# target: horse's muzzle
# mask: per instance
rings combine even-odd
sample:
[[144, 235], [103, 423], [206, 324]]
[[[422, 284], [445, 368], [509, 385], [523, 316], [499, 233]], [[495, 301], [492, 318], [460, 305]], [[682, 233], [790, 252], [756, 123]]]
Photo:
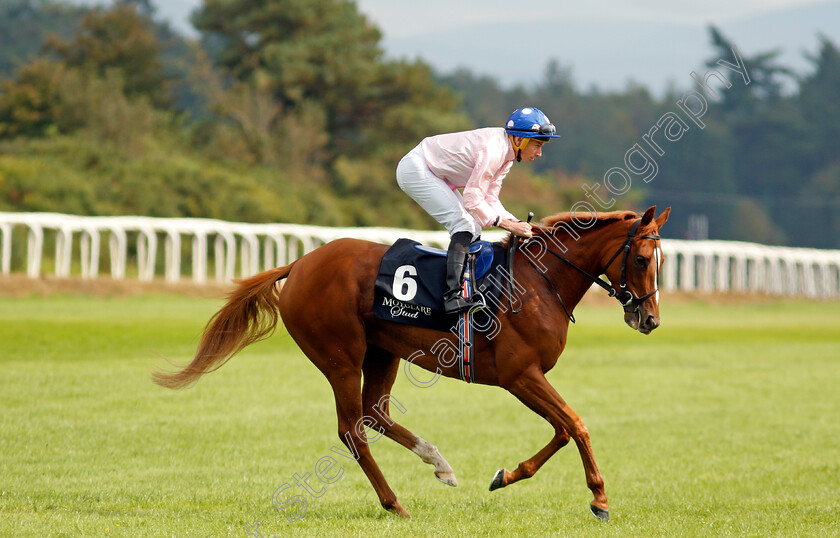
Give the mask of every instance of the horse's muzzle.
[[625, 312], [624, 319], [626, 324], [633, 329], [638, 331], [645, 335], [649, 334], [661, 324], [659, 318], [660, 317], [645, 313], [643, 308], [636, 310], [626, 310]]
[[639, 331], [645, 334], [649, 334], [660, 325], [659, 318], [651, 315], [648, 315], [644, 322], [639, 326]]

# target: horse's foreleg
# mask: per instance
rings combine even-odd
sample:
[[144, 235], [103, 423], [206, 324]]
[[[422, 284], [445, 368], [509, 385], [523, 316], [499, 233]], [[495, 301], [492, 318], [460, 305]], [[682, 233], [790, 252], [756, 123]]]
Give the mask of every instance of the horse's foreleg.
[[609, 506], [604, 489], [604, 481], [595, 461], [588, 431], [583, 421], [566, 403], [540, 372], [525, 374], [507, 388], [515, 396], [533, 411], [547, 419], [555, 429], [554, 436], [547, 446], [530, 459], [523, 462], [512, 472], [503, 469], [497, 472], [491, 485], [491, 490], [503, 487], [522, 479], [531, 477], [555, 452], [567, 444], [570, 438], [574, 440], [580, 452], [586, 475], [587, 484], [594, 497], [590, 508], [596, 517], [605, 520], [609, 520]]
[[390, 393], [399, 369], [400, 359], [377, 347], [369, 345], [363, 366], [364, 382], [362, 393], [365, 416], [373, 419], [368, 425], [418, 455], [424, 463], [434, 465], [436, 478], [449, 486], [458, 486], [454, 471], [435, 446], [429, 443], [394, 421], [390, 413], [392, 406], [403, 414], [408, 410], [395, 398]]
[[495, 475], [490, 487], [490, 491], [510, 485], [520, 480], [530, 478], [558, 451], [568, 443], [570, 438], [567, 432], [562, 428], [555, 428], [555, 434], [549, 443], [533, 457], [520, 463], [514, 471], [509, 471], [506, 469], [500, 469]]

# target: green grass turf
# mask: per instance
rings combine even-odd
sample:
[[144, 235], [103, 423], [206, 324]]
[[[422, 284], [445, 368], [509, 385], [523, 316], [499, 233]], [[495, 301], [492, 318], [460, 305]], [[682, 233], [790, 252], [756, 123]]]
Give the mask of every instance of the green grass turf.
[[283, 495], [303, 494], [309, 499], [305, 517], [291, 524], [271, 503], [272, 493], [295, 474], [314, 473], [316, 462], [338, 444], [332, 395], [326, 382], [283, 332], [249, 349], [190, 389], [176, 393], [151, 384], [148, 371], [166, 364], [162, 355], [182, 364], [191, 356], [204, 323], [221, 304], [218, 300], [159, 295], [114, 298], [66, 296], [0, 298], [0, 536], [248, 536], [245, 524], [261, 523], [261, 536], [472, 536], [476, 535], [653, 536], [837, 536], [840, 526], [840, 304], [787, 301], [728, 305], [694, 301], [662, 305], [663, 326], [648, 338], [626, 328], [618, 307], [580, 306], [566, 352], [548, 378], [587, 424], [611, 504], [611, 522], [597, 522], [588, 512], [589, 494], [575, 445], [566, 446], [531, 479], [491, 493], [487, 489], [497, 468], [512, 468], [544, 446], [551, 436], [550, 427], [503, 390], [444, 379], [426, 390], [412, 386], [401, 374], [392, 393], [408, 410], [398, 421], [440, 448], [458, 475], [459, 487], [443, 486], [416, 456], [386, 438], [373, 445], [373, 453], [412, 520], [402, 520], [382, 510], [369, 483], [355, 462], [336, 456], [345, 474], [315, 499], [296, 486]]

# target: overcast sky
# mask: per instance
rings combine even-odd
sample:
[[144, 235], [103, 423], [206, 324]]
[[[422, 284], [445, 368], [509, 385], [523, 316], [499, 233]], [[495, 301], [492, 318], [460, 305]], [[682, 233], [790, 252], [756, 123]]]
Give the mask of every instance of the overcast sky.
[[[534, 0], [522, 3], [496, 0], [427, 0], [421, 1], [379, 0], [357, 0], [359, 9], [375, 21], [387, 36], [397, 35], [408, 36], [426, 33], [436, 29], [447, 29], [487, 22], [511, 22], [523, 34], [532, 35], [551, 30], [541, 27], [540, 21], [560, 19], [593, 21], [610, 20], [690, 24], [703, 26], [710, 22], [721, 24], [744, 17], [788, 7], [817, 4], [825, 0], [705, 0], [698, 2], [688, 2], [684, 0], [593, 0], [577, 2], [568, 2], [552, 0]], [[179, 0], [185, 4], [198, 4], [189, 0]]]
[[[781, 63], [801, 73], [810, 67], [803, 54], [816, 52], [820, 32], [840, 45], [840, 0], [705, 0], [698, 2], [667, 0], [593, 0], [577, 2], [538, 0], [515, 2], [504, 0], [356, 0], [360, 10], [383, 32], [382, 46], [389, 57], [422, 58], [443, 75], [463, 66], [474, 73], [492, 76], [506, 86], [539, 82], [549, 61], [555, 59], [570, 70], [577, 85], [582, 88], [621, 89], [631, 80], [659, 93], [671, 84], [681, 86], [692, 70], [700, 69], [712, 52], [706, 28], [710, 23], [721, 28], [745, 56], [774, 49], [782, 51]], [[178, 31], [195, 36], [188, 20], [190, 12], [200, 5], [202, 0], [153, 0], [160, 18], [168, 20]], [[788, 18], [786, 9], [808, 8]], [[107, 3], [107, 0], [74, 0], [81, 3]]]
[[[553, 19], [582, 20], [594, 21], [608, 19], [627, 21], [664, 22], [703, 26], [710, 22], [718, 24], [783, 8], [822, 3], [826, 0], [704, 0], [699, 3], [675, 0], [593, 0], [578, 2], [567, 2], [552, 0], [533, 0], [521, 3], [500, 0], [356, 0], [360, 10], [376, 23], [386, 36], [414, 36], [438, 30], [489, 22], [508, 22], [527, 25], [517, 27], [523, 33], [530, 34], [529, 25], [534, 32], [541, 32], [540, 21]], [[178, 28], [188, 27], [186, 19], [189, 12], [200, 4], [201, 0], [155, 0], [160, 15], [171, 19]]]

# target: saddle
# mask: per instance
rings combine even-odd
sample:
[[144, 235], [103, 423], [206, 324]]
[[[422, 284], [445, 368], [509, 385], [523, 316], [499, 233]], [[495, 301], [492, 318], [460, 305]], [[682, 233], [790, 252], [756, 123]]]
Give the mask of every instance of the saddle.
[[[446, 251], [403, 238], [398, 240], [386, 253], [381, 261], [375, 285], [373, 313], [377, 318], [447, 332], [457, 323], [458, 315], [446, 315], [443, 308], [443, 296], [445, 289], [445, 269]], [[472, 289], [486, 299], [488, 293], [499, 296], [501, 291], [488, 276], [506, 258], [503, 246], [485, 241], [477, 241], [470, 246], [465, 277]], [[489, 309], [493, 307], [492, 301], [484, 300]]]
[[[469, 247], [467, 261], [467, 272], [474, 282], [479, 279], [485, 276], [492, 265], [495, 257], [493, 248], [490, 242], [480, 240], [472, 243]], [[415, 243], [414, 248], [421, 252], [440, 257], [446, 258], [447, 254], [447, 250]]]
[[484, 241], [475, 242], [469, 247], [463, 289], [466, 298], [477, 294], [486, 306], [480, 313], [445, 314], [443, 303], [447, 251], [423, 245], [408, 239], [400, 239], [383, 255], [375, 284], [373, 314], [379, 319], [431, 329], [456, 335], [458, 346], [458, 365], [460, 378], [469, 383], [474, 381], [472, 344], [475, 340], [476, 326], [483, 327], [497, 309], [504, 286], [503, 279], [495, 278], [493, 273], [502, 268], [507, 256], [504, 247]]

